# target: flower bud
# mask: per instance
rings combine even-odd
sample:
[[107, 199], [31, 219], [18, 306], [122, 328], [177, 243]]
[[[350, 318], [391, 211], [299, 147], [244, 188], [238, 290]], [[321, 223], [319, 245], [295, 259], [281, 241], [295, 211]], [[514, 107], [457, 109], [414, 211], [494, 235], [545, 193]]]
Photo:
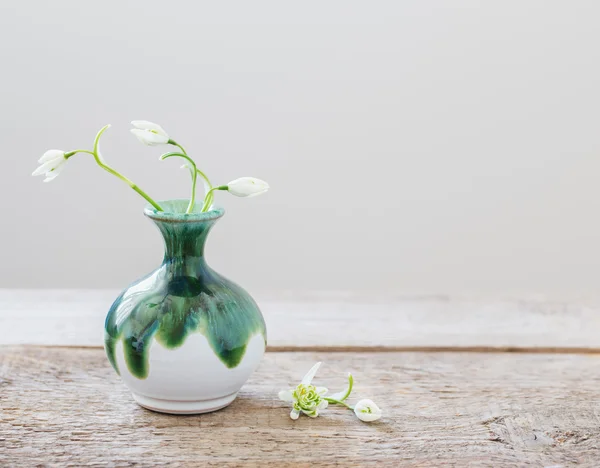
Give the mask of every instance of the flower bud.
[[365, 422], [371, 422], [379, 419], [382, 415], [382, 411], [372, 400], [368, 399], [363, 399], [356, 404], [354, 408], [354, 412], [359, 419]]
[[132, 125], [137, 128], [131, 129], [131, 133], [135, 135], [142, 143], [149, 146], [153, 146], [167, 144], [170, 138], [163, 128], [158, 125], [148, 121], [138, 120], [140, 121], [131, 121]]
[[232, 194], [239, 197], [251, 197], [259, 195], [265, 192], [269, 189], [269, 185], [264, 181], [250, 177], [243, 177], [227, 183], [227, 190]]

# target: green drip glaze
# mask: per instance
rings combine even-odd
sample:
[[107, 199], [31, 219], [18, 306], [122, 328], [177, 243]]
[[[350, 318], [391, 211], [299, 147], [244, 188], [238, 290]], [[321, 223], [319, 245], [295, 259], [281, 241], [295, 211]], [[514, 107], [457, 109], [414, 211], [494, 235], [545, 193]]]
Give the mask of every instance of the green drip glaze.
[[156, 223], [165, 240], [165, 255], [162, 265], [152, 273], [129, 286], [114, 302], [107, 316], [105, 326], [105, 347], [108, 358], [114, 369], [119, 372], [115, 355], [117, 343], [122, 341], [126, 364], [130, 372], [139, 379], [147, 378], [149, 371], [149, 352], [153, 337], [165, 348], [173, 349], [180, 347], [191, 333], [200, 333], [205, 336], [214, 352], [228, 368], [235, 368], [242, 360], [248, 343], [253, 336], [260, 333], [266, 341], [265, 323], [258, 307], [249, 294], [236, 284], [219, 275], [207, 265], [204, 256], [204, 247], [208, 233], [214, 224], [225, 212], [220, 208], [202, 214], [198, 206], [191, 214], [183, 214], [187, 206], [186, 199], [159, 202], [166, 212], [157, 212], [151, 207], [146, 208], [144, 213]]

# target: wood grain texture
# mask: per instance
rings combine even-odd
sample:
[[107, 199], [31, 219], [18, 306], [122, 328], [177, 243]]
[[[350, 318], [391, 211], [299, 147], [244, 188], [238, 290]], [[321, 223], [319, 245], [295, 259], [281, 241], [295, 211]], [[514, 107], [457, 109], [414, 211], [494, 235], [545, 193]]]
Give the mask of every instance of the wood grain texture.
[[[600, 358], [594, 355], [493, 354], [455, 353], [269, 353], [232, 406], [218, 412], [199, 416], [177, 417], [152, 413], [137, 406], [110, 367], [102, 350], [40, 347], [0, 347], [0, 466], [212, 466], [260, 466], [264, 467], [331, 466], [419, 466], [598, 466], [600, 437], [597, 400], [600, 392]], [[289, 420], [289, 408], [275, 398], [277, 391], [297, 383], [302, 374], [317, 360], [325, 361], [315, 383], [337, 389], [343, 385], [345, 371], [353, 370], [357, 383], [353, 398], [370, 397], [384, 409], [384, 418], [373, 424], [360, 423], [350, 411], [335, 406], [316, 419]]]
[[[514, 299], [501, 299], [431, 296], [364, 296], [328, 293], [299, 295], [257, 296], [268, 326], [269, 344], [273, 350], [318, 348], [345, 349], [385, 348], [392, 349], [468, 348], [550, 350], [600, 350], [600, 308], [595, 301], [553, 301], [542, 298]], [[0, 290], [0, 344], [14, 344], [102, 346], [104, 318], [118, 291], [30, 290]]]

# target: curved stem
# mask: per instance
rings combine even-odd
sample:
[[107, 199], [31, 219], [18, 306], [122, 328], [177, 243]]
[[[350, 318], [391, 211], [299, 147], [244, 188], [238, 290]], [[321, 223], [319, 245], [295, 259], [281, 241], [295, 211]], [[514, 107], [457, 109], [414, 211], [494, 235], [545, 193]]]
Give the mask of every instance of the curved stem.
[[210, 203], [213, 191], [217, 189], [216, 187], [212, 187], [206, 194], [204, 200], [203, 206], [201, 212], [205, 212], [208, 210], [209, 204]]
[[96, 136], [94, 143], [94, 147], [93, 151], [81, 150], [76, 151], [89, 154], [93, 156], [97, 164], [103, 169], [126, 183], [135, 191], [150, 203], [155, 208], [159, 211], [163, 211], [159, 204], [154, 201], [150, 196], [132, 181], [103, 162], [99, 154], [99, 140], [101, 136], [111, 125], [107, 125], [101, 129]]
[[187, 153], [183, 146], [178, 143], [175, 141], [171, 139], [170, 139], [167, 143], [177, 147], [180, 148], [181, 152], [185, 155], [187, 156]]
[[213, 192], [212, 194], [211, 190], [213, 187], [209, 179], [208, 178], [203, 172], [198, 169], [196, 169], [199, 175], [204, 179], [205, 183], [205, 187], [204, 202], [207, 203], [207, 204], [209, 208], [212, 203], [213, 199]]
[[[204, 197], [203, 206], [206, 204], [211, 205], [213, 200], [213, 196], [210, 190], [213, 186], [208, 179], [207, 175], [203, 172], [194, 164], [194, 169], [195, 167], [197, 173], [203, 178], [205, 182], [204, 186]], [[172, 139], [167, 142], [171, 145], [176, 146], [180, 149], [183, 154], [187, 156], [187, 152], [184, 147]], [[193, 180], [193, 175], [192, 178], [192, 183], [194, 183]], [[194, 188], [194, 195], [196, 192]]]
[[196, 187], [197, 179], [197, 170], [195, 162], [185, 153], [175, 152], [164, 153], [160, 158], [162, 160], [172, 157], [180, 157], [184, 159], [189, 162], [191, 166], [192, 182], [192, 190], [189, 204], [185, 214], [190, 214], [195, 204]]
[[330, 397], [329, 398], [337, 400], [344, 401], [349, 397], [352, 391], [353, 387], [354, 381], [353, 377], [351, 373], [348, 373], [348, 385], [345, 391], [343, 391], [330, 395]]
[[78, 153], [84, 153], [89, 154], [93, 156], [94, 154], [92, 151], [80, 149], [78, 149], [69, 152], [65, 154], [65, 159], [67, 159]]
[[[192, 163], [194, 169], [204, 180], [208, 187], [208, 191], [205, 187], [204, 201], [204, 205], [208, 201], [208, 207], [212, 202], [212, 193], [208, 199], [210, 191], [213, 187], [210, 181], [206, 175], [201, 170], [197, 168], [196, 164], [188, 157], [187, 159]], [[179, 148], [182, 154], [186, 157], [188, 156], [186, 151], [183, 146], [171, 138], [168, 143]], [[192, 176], [193, 192], [192, 196], [195, 197], [196, 188], [196, 181], [194, 173]], [[172, 153], [174, 155], [176, 154]]]
[[126, 183], [135, 191], [145, 199], [155, 208], [159, 211], [163, 211], [162, 207], [157, 203], [144, 191], [132, 181], [126, 177], [110, 167], [102, 163], [99, 163], [100, 167], [101, 167], [108, 172], [113, 175], [117, 177]]
[[208, 178], [200, 169], [196, 168], [197, 173], [205, 180], [209, 187], [209, 189], [213, 188], [213, 187], [209, 179]]
[[343, 401], [337, 400], [333, 398], [324, 397], [323, 399], [333, 404], [339, 404], [344, 406], [348, 408], [349, 409], [353, 410], [354, 408]]
[[210, 206], [212, 202], [213, 196], [213, 192], [217, 190], [228, 190], [228, 186], [227, 185], [223, 185], [223, 186], [212, 187], [208, 192], [206, 195], [204, 203], [202, 208], [202, 212], [206, 212]]

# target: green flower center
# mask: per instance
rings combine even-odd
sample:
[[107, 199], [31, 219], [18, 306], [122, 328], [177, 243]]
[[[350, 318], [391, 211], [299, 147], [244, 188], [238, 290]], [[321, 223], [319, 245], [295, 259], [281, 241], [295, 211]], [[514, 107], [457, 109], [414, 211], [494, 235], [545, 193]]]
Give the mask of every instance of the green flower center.
[[294, 409], [303, 411], [308, 412], [312, 412], [316, 410], [318, 406], [322, 403], [323, 399], [316, 391], [316, 387], [312, 385], [307, 385], [301, 384], [296, 387], [293, 393], [294, 400]]

